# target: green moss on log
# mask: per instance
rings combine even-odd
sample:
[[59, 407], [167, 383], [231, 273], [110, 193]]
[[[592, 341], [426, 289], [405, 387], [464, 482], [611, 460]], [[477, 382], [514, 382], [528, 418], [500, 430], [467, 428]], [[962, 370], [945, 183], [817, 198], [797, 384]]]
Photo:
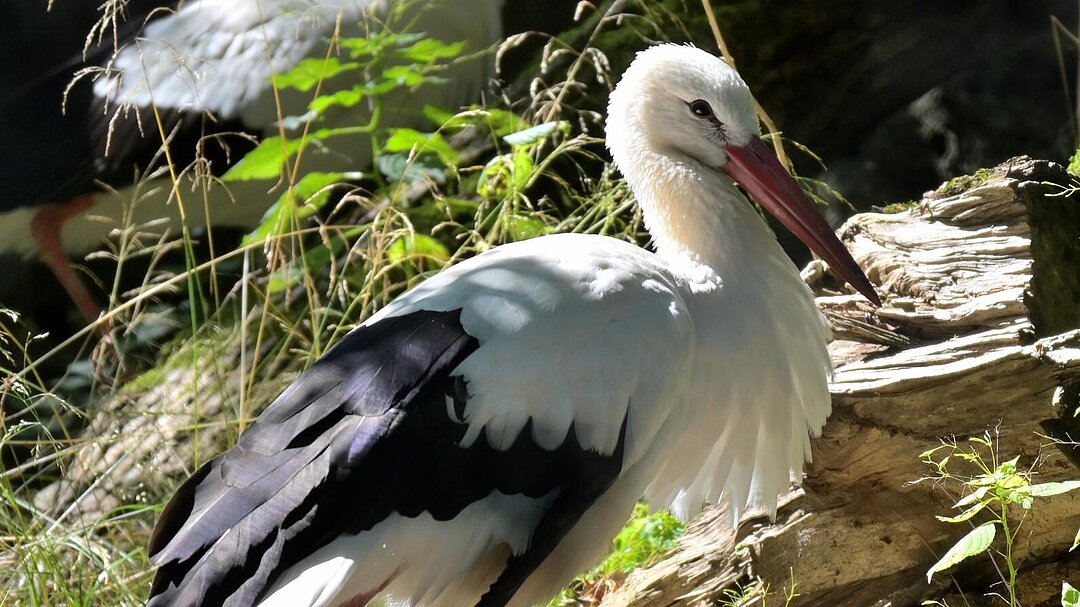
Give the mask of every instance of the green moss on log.
[[942, 196], [951, 196], [979, 186], [985, 183], [999, 174], [993, 169], [984, 168], [976, 170], [973, 174], [956, 177], [948, 181], [938, 188], [937, 193]]
[[881, 213], [888, 214], [895, 214], [907, 211], [919, 207], [919, 201], [913, 200], [909, 200], [907, 201], [891, 203], [881, 208]]

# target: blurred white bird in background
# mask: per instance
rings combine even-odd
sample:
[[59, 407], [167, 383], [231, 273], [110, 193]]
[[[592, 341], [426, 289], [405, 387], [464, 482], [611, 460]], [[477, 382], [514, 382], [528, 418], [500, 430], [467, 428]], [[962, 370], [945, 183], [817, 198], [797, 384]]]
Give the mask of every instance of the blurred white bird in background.
[[[99, 16], [95, 6], [59, 2], [50, 13], [44, 4], [12, 2], [0, 32], [0, 54], [9, 66], [0, 97], [0, 175], [6, 186], [0, 197], [0, 250], [40, 253], [89, 321], [97, 317], [98, 307], [66, 258], [96, 249], [111, 230], [167, 217], [175, 227], [182, 212], [188, 225], [252, 227], [284, 190], [276, 178], [222, 182], [217, 179], [252, 146], [252, 140], [280, 133], [279, 118], [306, 115], [313, 93], [273, 88], [270, 76], [286, 72], [304, 59], [326, 57], [331, 38], [363, 36], [382, 27], [424, 33], [425, 38], [463, 43], [466, 56], [493, 46], [501, 38], [501, 0], [194, 0], [179, 4], [157, 0], [133, 0], [125, 5], [126, 18], [82, 56], [80, 47]], [[419, 126], [427, 123], [421, 112], [425, 104], [454, 109], [475, 101], [493, 70], [490, 56], [451, 62], [440, 75], [446, 82], [396, 88], [380, 96], [382, 126]], [[330, 137], [304, 150], [304, 171], [368, 171], [372, 156], [370, 135], [361, 133]], [[312, 126], [321, 130], [365, 125], [371, 117], [372, 104], [367, 102], [328, 108]], [[343, 89], [363, 86], [363, 71], [351, 71], [333, 83]], [[180, 174], [176, 189], [165, 166], [167, 159]], [[168, 137], [169, 157], [162, 153], [162, 133]], [[291, 139], [300, 139], [302, 128], [285, 131]]]

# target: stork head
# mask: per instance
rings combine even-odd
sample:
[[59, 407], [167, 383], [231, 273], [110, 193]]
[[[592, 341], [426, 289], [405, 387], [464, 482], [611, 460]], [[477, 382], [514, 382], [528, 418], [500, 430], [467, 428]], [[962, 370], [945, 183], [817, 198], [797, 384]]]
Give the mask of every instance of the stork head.
[[691, 46], [664, 44], [640, 52], [626, 71], [610, 98], [607, 123], [607, 144], [617, 165], [635, 186], [635, 164], [656, 155], [706, 171], [720, 171], [728, 176], [826, 262], [840, 276], [877, 306], [881, 301], [867, 278], [804, 193], [760, 138], [760, 129], [749, 88], [735, 70], [719, 58]]

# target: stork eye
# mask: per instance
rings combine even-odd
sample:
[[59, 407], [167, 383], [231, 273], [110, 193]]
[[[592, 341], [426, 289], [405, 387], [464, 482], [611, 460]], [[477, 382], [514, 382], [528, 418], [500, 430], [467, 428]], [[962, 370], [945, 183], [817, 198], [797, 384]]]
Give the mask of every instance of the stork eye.
[[688, 103], [688, 105], [693, 114], [702, 118], [710, 118], [714, 116], [712, 109], [708, 102], [700, 99]]

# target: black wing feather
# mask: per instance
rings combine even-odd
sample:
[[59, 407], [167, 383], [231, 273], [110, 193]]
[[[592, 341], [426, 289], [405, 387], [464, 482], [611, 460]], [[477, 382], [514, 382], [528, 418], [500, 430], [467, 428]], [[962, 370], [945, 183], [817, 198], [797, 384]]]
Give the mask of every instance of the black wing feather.
[[514, 556], [509, 560], [505, 569], [475, 607], [500, 607], [506, 604], [530, 575], [544, 560], [574, 526], [585, 512], [611, 485], [617, 478], [621, 470], [622, 456], [625, 444], [626, 420], [624, 416], [616, 449], [612, 456], [605, 456], [579, 448], [579, 460], [575, 469], [589, 472], [570, 476], [561, 491], [535, 529], [529, 547], [523, 554]]
[[423, 311], [385, 319], [356, 330], [300, 376], [241, 437], [236, 447], [203, 467], [181, 487], [164, 512], [151, 540], [150, 553], [158, 568], [148, 605], [250, 605], [258, 601], [279, 573], [339, 536], [367, 531], [394, 512], [411, 517], [428, 511], [436, 520], [450, 520], [466, 507], [496, 491], [533, 497], [556, 495], [527, 552], [510, 560], [504, 573], [483, 600], [484, 607], [503, 605], [621, 470], [623, 439], [614, 453], [604, 456], [580, 447], [572, 425], [561, 446], [547, 451], [533, 440], [530, 422], [507, 451], [492, 449], [484, 432], [469, 448], [459, 444], [468, 426], [446, 410], [448, 396], [459, 413], [468, 394], [465, 385], [452, 371], [480, 345], [460, 325], [460, 311], [436, 312]]

